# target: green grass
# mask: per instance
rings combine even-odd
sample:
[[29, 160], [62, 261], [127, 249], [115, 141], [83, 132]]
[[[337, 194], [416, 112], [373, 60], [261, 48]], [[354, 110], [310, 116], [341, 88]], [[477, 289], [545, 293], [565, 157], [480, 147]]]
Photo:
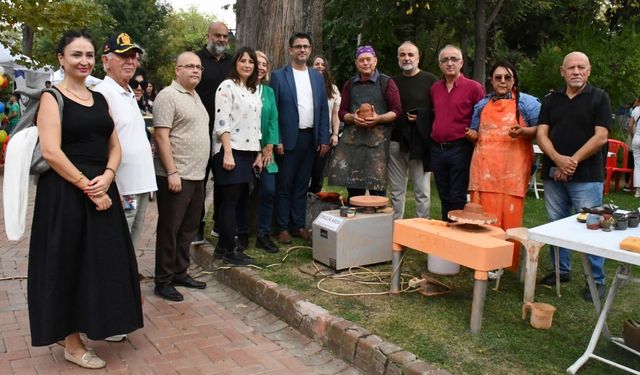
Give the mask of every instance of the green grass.
[[[579, 256], [574, 254], [573, 281], [562, 285], [562, 297], [558, 298], [554, 290], [537, 285], [535, 301], [550, 303], [557, 308], [551, 330], [537, 330], [521, 319], [523, 287], [516, 274], [505, 272], [498, 291], [493, 290], [495, 283], [490, 283], [484, 310], [484, 317], [480, 334], [474, 335], [469, 332], [469, 323], [473, 284], [473, 272], [465, 268], [456, 276], [433, 276], [454, 288], [450, 294], [434, 297], [426, 297], [417, 293], [402, 293], [398, 298], [385, 295], [344, 297], [336, 296], [319, 291], [315, 285], [321, 277], [313, 264], [311, 250], [303, 249], [294, 251], [282, 266], [261, 271], [262, 277], [302, 292], [311, 301], [414, 353], [422, 359], [457, 374], [561, 374], [582, 354], [588, 343], [596, 318], [592, 304], [583, 301], [581, 294], [584, 284]], [[613, 335], [621, 335], [623, 320], [631, 318], [640, 319], [638, 304], [640, 293], [632, 284], [622, 288], [618, 295], [608, 320]], [[596, 353], [636, 369], [640, 369], [640, 359], [604, 340], [600, 340]], [[537, 201], [530, 192], [525, 205], [524, 226], [533, 227], [547, 222], [543, 198]], [[342, 292], [379, 292], [388, 290], [388, 285], [362, 285], [344, 281], [331, 280], [322, 284], [325, 288]], [[425, 255], [414, 251], [407, 251], [402, 273], [419, 276], [425, 267]], [[640, 206], [640, 200], [634, 198], [632, 193], [616, 192], [605, 197], [604, 202], [612, 202], [627, 210]], [[581, 370], [579, 374], [617, 374], [623, 372], [591, 359]], [[283, 254], [271, 255], [251, 248], [248, 253], [257, 258], [259, 264], [277, 263]], [[539, 278], [551, 270], [547, 249], [540, 252]], [[431, 217], [440, 218], [440, 204], [435, 187], [432, 186]], [[415, 205], [411, 192], [407, 197], [406, 218], [415, 217]], [[609, 285], [617, 263], [609, 260], [605, 266]], [[374, 271], [389, 272], [390, 264], [383, 264], [370, 267]], [[337, 188], [324, 187], [330, 191], [343, 191]], [[319, 265], [321, 271], [331, 273], [328, 269]]]

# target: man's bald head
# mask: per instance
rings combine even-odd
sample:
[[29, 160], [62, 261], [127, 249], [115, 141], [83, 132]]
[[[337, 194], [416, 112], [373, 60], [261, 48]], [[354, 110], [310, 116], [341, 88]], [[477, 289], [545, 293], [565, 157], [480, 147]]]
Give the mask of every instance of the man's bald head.
[[590, 68], [590, 64], [588, 56], [582, 52], [578, 51], [573, 51], [565, 56], [563, 60], [563, 67], [567, 62], [568, 60], [572, 60], [576, 59], [584, 61]]
[[209, 26], [207, 34], [207, 49], [213, 56], [218, 57], [222, 56], [226, 50], [228, 46], [229, 38], [229, 30], [227, 26], [222, 22], [215, 21], [217, 22], [212, 22]]
[[176, 59], [176, 66], [175, 70], [176, 74], [176, 81], [187, 90], [193, 91], [196, 85], [200, 82], [202, 75], [202, 64], [199, 56], [192, 52], [188, 51], [180, 54]]
[[567, 85], [567, 94], [574, 95], [582, 91], [585, 86], [586, 85], [591, 72], [591, 66], [587, 55], [578, 51], [574, 51], [565, 56], [561, 69], [561, 74]]

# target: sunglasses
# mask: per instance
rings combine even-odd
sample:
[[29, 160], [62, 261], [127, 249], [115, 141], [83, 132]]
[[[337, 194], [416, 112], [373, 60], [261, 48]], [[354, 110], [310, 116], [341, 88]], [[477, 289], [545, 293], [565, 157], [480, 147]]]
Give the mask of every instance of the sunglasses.
[[133, 89], [137, 89], [139, 87], [143, 89], [141, 90], [145, 90], [148, 84], [148, 82], [144, 81], [140, 82], [134, 79], [131, 79], [129, 82], [130, 87]]

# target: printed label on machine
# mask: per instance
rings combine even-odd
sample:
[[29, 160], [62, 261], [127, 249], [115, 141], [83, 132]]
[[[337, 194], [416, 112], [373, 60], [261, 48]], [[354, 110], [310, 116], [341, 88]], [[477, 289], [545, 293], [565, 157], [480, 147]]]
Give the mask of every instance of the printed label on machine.
[[339, 226], [343, 223], [345, 219], [327, 214], [323, 213], [320, 213], [317, 218], [316, 220], [316, 224], [326, 227], [326, 228], [334, 231], [338, 229]]

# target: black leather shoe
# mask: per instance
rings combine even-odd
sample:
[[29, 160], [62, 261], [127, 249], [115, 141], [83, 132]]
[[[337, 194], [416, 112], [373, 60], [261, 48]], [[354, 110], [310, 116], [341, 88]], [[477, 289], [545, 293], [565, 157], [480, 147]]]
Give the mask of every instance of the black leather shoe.
[[[551, 272], [540, 280], [540, 285], [552, 286], [552, 287], [556, 285], [556, 279], [555, 272]], [[563, 283], [569, 282], [571, 280], [571, 276], [570, 273], [560, 273], [559, 276], [560, 282]]]
[[236, 242], [241, 251], [243, 251], [247, 249], [249, 245], [249, 235], [247, 234], [238, 234], [237, 236], [237, 240]]
[[172, 301], [183, 301], [184, 297], [181, 293], [176, 290], [174, 286], [169, 283], [165, 283], [161, 284], [156, 284], [154, 290], [154, 294], [162, 298]]
[[173, 287], [174, 286], [181, 286], [189, 288], [200, 289], [205, 289], [206, 287], [206, 282], [198, 281], [194, 279], [189, 275], [185, 275], [184, 277], [178, 278], [174, 278], [172, 282]]
[[231, 251], [227, 251], [223, 257], [223, 261], [235, 265], [245, 266], [255, 264], [255, 260], [242, 252], [237, 246]]
[[198, 245], [203, 244], [205, 243], [203, 231], [199, 230], [194, 238], [191, 243], [193, 245]]
[[[596, 284], [596, 287], [598, 295], [600, 300], [604, 299], [604, 298], [606, 294], [606, 286], [603, 284]], [[583, 292], [583, 299], [588, 302], [594, 301], [592, 299], [592, 298], [590, 290], [588, 284], [585, 284], [585, 286]]]
[[218, 258], [223, 258], [226, 252], [226, 250], [222, 247], [221, 247], [219, 243], [218, 243], [215, 248], [213, 254]]
[[276, 253], [280, 250], [278, 248], [275, 244], [271, 239], [269, 235], [265, 235], [263, 236], [258, 236], [256, 239], [255, 247], [258, 248], [262, 249], [269, 253]]

